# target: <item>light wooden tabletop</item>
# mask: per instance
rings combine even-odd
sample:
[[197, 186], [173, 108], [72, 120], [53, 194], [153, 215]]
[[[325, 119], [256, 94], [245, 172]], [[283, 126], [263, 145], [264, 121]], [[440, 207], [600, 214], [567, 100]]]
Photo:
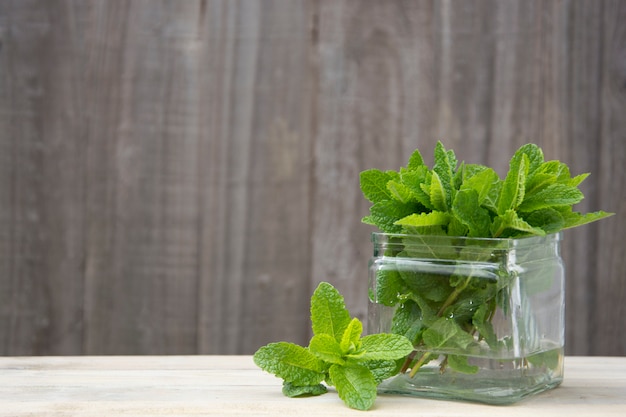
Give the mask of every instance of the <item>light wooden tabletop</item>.
[[378, 397], [373, 409], [365, 413], [347, 408], [333, 391], [319, 397], [292, 399], [282, 396], [280, 380], [260, 370], [254, 365], [250, 356], [122, 356], [86, 357], [0, 357], [0, 416], [183, 416], [192, 415], [248, 416], [402, 416], [461, 416], [465, 417], [514, 416], [621, 416], [626, 416], [626, 358], [586, 357], [567, 357], [565, 363], [565, 380], [559, 388], [510, 406], [490, 406], [477, 404], [384, 395]]

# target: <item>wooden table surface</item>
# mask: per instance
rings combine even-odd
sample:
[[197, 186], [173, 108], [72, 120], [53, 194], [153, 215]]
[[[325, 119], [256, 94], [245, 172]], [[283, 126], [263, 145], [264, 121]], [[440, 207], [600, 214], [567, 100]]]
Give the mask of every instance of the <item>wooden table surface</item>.
[[470, 403], [423, 399], [386, 395], [379, 396], [373, 409], [366, 413], [346, 408], [333, 390], [319, 397], [292, 399], [282, 396], [281, 381], [257, 368], [249, 356], [107, 356], [93, 357], [0, 357], [0, 416], [185, 416], [189, 415], [248, 416], [395, 416], [455, 416], [472, 417], [507, 416], [569, 416], [626, 416], [626, 358], [588, 357], [567, 357], [565, 363], [565, 379], [561, 387], [509, 406], [490, 406]]

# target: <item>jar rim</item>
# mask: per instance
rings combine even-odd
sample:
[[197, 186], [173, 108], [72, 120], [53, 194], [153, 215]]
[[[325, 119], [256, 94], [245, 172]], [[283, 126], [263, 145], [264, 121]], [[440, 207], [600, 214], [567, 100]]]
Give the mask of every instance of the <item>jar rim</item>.
[[393, 244], [395, 240], [402, 240], [405, 245], [407, 239], [412, 239], [414, 244], [419, 244], [420, 241], [431, 246], [465, 246], [474, 245], [488, 247], [494, 246], [502, 249], [517, 248], [521, 248], [536, 245], [559, 242], [562, 238], [562, 232], [553, 233], [542, 236], [529, 236], [514, 238], [491, 238], [460, 236], [433, 235], [408, 234], [377, 232], [372, 232], [371, 236], [371, 240], [375, 245], [380, 244]]

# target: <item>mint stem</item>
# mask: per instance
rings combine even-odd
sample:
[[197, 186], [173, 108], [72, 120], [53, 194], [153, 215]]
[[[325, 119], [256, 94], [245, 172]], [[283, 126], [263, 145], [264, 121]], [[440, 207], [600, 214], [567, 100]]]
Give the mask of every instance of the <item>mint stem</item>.
[[[438, 317], [442, 317], [443, 314], [448, 307], [453, 304], [461, 293], [466, 289], [470, 282], [473, 277], [472, 276], [468, 276], [462, 285], [456, 287], [454, 291], [449, 295], [440, 309], [437, 314]], [[420, 358], [414, 366], [413, 366], [409, 375], [410, 377], [414, 377], [420, 367], [424, 365], [432, 353], [430, 352], [425, 352]], [[405, 372], [415, 356], [416, 352], [414, 350], [407, 358], [405, 362], [402, 367], [401, 372], [403, 373]], [[445, 366], [445, 361], [442, 365], [442, 373]]]
[[419, 369], [428, 359], [431, 355], [433, 353], [429, 352], [425, 352], [420, 358], [413, 368], [412, 369], [409, 375], [412, 379], [415, 375]]
[[457, 286], [454, 291], [450, 294], [438, 312], [437, 314], [440, 318], [447, 308], [454, 303], [462, 291], [466, 289], [473, 277], [472, 276], [468, 276], [464, 283], [460, 286]]

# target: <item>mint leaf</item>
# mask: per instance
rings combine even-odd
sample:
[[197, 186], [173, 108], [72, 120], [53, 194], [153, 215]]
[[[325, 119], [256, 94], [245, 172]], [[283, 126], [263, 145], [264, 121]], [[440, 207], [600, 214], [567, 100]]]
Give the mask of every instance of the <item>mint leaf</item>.
[[432, 211], [428, 213], [412, 214], [404, 217], [399, 220], [395, 222], [396, 225], [410, 227], [418, 228], [422, 227], [443, 226], [447, 225], [450, 221], [451, 216], [448, 213], [439, 211]]
[[394, 269], [381, 269], [376, 272], [376, 281], [374, 289], [374, 293], [375, 299], [371, 301], [391, 307], [396, 305], [399, 300], [399, 296], [407, 291], [406, 287], [398, 271]]
[[570, 207], [563, 207], [557, 209], [564, 219], [565, 225], [564, 223], [563, 229], [566, 229], [579, 226], [600, 220], [614, 215], [614, 213], [608, 213], [603, 211], [599, 211], [590, 213], [583, 214], [575, 212], [574, 213]]
[[487, 302], [483, 302], [479, 307], [474, 314], [472, 319], [472, 323], [475, 327], [479, 333], [481, 338], [485, 340], [489, 346], [496, 347], [497, 343], [497, 338], [492, 324], [490, 320], [490, 316], [495, 306], [493, 307]]
[[345, 302], [343, 296], [329, 283], [323, 282], [318, 285], [311, 299], [311, 315], [312, 327], [314, 335], [326, 334], [332, 336], [337, 342], [341, 341], [343, 335], [351, 320], [350, 315], [345, 306]]
[[363, 328], [361, 321], [354, 317], [343, 334], [340, 345], [340, 349], [343, 354], [349, 354], [361, 349], [361, 341], [360, 341]]
[[430, 187], [429, 192], [430, 201], [434, 209], [445, 213], [448, 209], [448, 205], [449, 197], [448, 192], [444, 186], [444, 184], [439, 176], [436, 172], [433, 172], [432, 175]]
[[473, 237], [480, 237], [489, 236], [491, 223], [491, 218], [488, 211], [480, 206], [479, 201], [479, 196], [477, 191], [472, 189], [468, 190], [462, 190], [457, 193], [453, 204], [452, 211], [457, 219], [468, 228], [468, 236]]
[[392, 180], [387, 183], [387, 188], [392, 197], [396, 200], [402, 203], [408, 203], [412, 201], [417, 201], [412, 192], [410, 188], [409, 188], [404, 184], [396, 180]]
[[336, 388], [340, 398], [351, 408], [362, 410], [368, 410], [373, 406], [376, 396], [376, 382], [372, 373], [368, 368], [360, 365], [342, 366], [334, 365], [328, 370], [333, 384]]
[[[492, 193], [492, 191], [501, 181], [496, 173], [493, 169], [484, 167], [485, 169], [468, 178], [463, 181], [460, 187], [460, 191], [475, 190], [478, 194], [479, 205], [485, 203]], [[500, 191], [501, 190], [496, 190], [494, 201]]]
[[584, 173], [570, 179], [566, 184], [572, 186], [576, 187], [582, 183], [590, 174], [588, 173]]
[[[538, 227], [534, 227], [519, 217], [516, 211], [512, 210], [507, 210], [505, 213], [495, 218], [491, 227], [492, 233], [494, 237], [508, 237], [515, 236], [517, 231], [525, 234], [540, 235], [540, 236], [545, 235], [544, 231]], [[505, 233], [508, 229], [509, 233]]]
[[556, 183], [548, 186], [530, 195], [519, 205], [518, 210], [524, 212], [529, 212], [549, 207], [564, 206], [570, 206], [580, 202], [583, 198], [582, 192], [575, 187], [560, 183]]
[[288, 382], [298, 385], [304, 386], [309, 385], [315, 385], [323, 381], [325, 377], [324, 363], [307, 349], [292, 343], [284, 342], [277, 342], [262, 347], [254, 354], [253, 359], [256, 365], [265, 371], [274, 374]]
[[424, 272], [413, 270], [401, 270], [400, 274], [406, 286], [407, 287], [415, 292], [419, 292], [420, 296], [428, 300], [440, 302], [448, 298], [453, 289], [449, 286], [448, 286], [444, 276], [434, 273]]
[[554, 370], [558, 368], [559, 362], [559, 351], [556, 349], [542, 352], [527, 357], [528, 362], [529, 362], [535, 366], [546, 366], [550, 369]]
[[424, 329], [424, 324], [421, 318], [421, 310], [416, 302], [412, 300], [407, 300], [401, 307], [397, 309], [392, 320], [392, 325], [391, 332], [405, 336], [414, 345], [418, 345], [421, 338], [421, 333]]
[[534, 211], [524, 216], [524, 220], [530, 225], [541, 229], [547, 233], [554, 233], [561, 230], [565, 227], [565, 220], [562, 214], [554, 208], [549, 207], [547, 208]]
[[522, 153], [526, 155], [528, 159], [528, 171], [531, 173], [537, 170], [544, 162], [544, 158], [543, 151], [535, 144], [530, 143], [522, 146], [518, 149], [516, 153]]
[[450, 367], [452, 369], [458, 372], [469, 374], [473, 374], [478, 373], [479, 367], [474, 365], [469, 365], [467, 356], [453, 355], [449, 354], [447, 357], [447, 363]]
[[426, 345], [432, 350], [441, 349], [451, 349], [458, 348], [465, 349], [470, 344], [474, 342], [474, 338], [469, 334], [463, 331], [455, 321], [446, 317], [442, 317], [432, 324], [423, 334], [423, 339]]
[[424, 167], [424, 161], [422, 156], [418, 149], [416, 149], [412, 154], [409, 159], [408, 163], [407, 168], [412, 171], [422, 167], [423, 165]]
[[401, 181], [412, 193], [414, 198], [423, 206], [427, 209], [434, 209], [430, 199], [430, 193], [424, 189], [430, 189], [427, 187], [423, 187], [421, 185], [430, 184], [432, 180], [432, 174], [424, 164], [411, 170], [405, 170], [401, 169], [400, 176]]
[[[444, 193], [445, 198], [444, 202], [446, 207], [449, 207], [453, 198], [454, 190], [453, 186], [455, 173], [456, 172], [457, 162], [456, 156], [452, 150], [447, 151], [441, 142], [439, 141], [436, 146], [434, 152], [435, 163], [433, 167], [433, 182], [436, 175], [445, 192]], [[431, 187], [431, 201], [432, 199], [432, 185]]]
[[528, 156], [524, 153], [518, 151], [511, 160], [509, 170], [505, 179], [501, 190], [497, 206], [497, 213], [500, 215], [504, 214], [507, 210], [515, 209], [524, 199], [526, 177], [528, 172]]
[[370, 208], [370, 215], [363, 219], [363, 222], [374, 225], [385, 232], [390, 233], [402, 233], [402, 227], [395, 224], [397, 220], [401, 219], [415, 212], [417, 208], [417, 206], [413, 204], [407, 204], [401, 203], [395, 200], [389, 200], [376, 203]]
[[394, 360], [404, 357], [413, 351], [413, 346], [407, 338], [403, 336], [394, 334], [374, 334], [363, 337], [361, 341], [361, 349], [365, 353], [359, 356], [359, 360]]
[[293, 398], [295, 397], [312, 396], [317, 396], [323, 394], [327, 392], [327, 388], [322, 384], [300, 386], [284, 381], [282, 391], [285, 396]]
[[360, 173], [360, 183], [361, 189], [364, 195], [369, 201], [374, 203], [393, 198], [387, 188], [387, 183], [392, 179], [391, 175], [376, 169], [370, 169]]
[[328, 334], [316, 334], [311, 340], [309, 344], [309, 350], [316, 356], [325, 362], [329, 363], [342, 365], [346, 363], [343, 357], [343, 353], [339, 343], [336, 341], [334, 337]]
[[397, 375], [400, 369], [401, 365], [398, 361], [390, 360], [376, 360], [372, 361], [368, 361], [360, 364], [370, 370], [373, 376], [376, 383], [377, 384], [381, 383], [384, 380]]

